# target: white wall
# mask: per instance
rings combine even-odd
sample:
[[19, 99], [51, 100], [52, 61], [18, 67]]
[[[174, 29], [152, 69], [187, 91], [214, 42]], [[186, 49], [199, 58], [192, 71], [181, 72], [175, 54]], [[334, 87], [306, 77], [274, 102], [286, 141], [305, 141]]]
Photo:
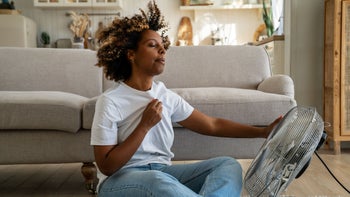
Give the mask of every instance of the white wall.
[[324, 10], [324, 1], [320, 0], [286, 0], [286, 45], [290, 47], [286, 51], [286, 57], [290, 60], [291, 76], [295, 83], [296, 99], [299, 105], [312, 106], [316, 107], [319, 113], [323, 115], [323, 52]]

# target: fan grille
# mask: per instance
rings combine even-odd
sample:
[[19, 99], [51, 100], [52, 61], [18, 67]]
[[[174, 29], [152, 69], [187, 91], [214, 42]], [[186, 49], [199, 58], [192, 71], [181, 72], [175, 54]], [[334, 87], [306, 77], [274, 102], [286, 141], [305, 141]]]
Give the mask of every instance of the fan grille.
[[314, 108], [299, 107], [295, 107], [288, 112], [277, 127], [272, 132], [262, 147], [260, 151], [252, 163], [247, 172], [244, 180], [245, 188], [251, 196], [278, 196], [298, 174], [311, 158], [319, 142], [323, 132], [323, 120]]

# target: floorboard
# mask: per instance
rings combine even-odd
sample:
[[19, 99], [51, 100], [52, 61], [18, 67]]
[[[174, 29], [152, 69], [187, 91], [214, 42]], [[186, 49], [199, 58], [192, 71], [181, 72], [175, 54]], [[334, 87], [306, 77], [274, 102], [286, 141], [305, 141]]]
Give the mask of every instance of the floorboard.
[[[74, 163], [72, 164], [46, 164], [24, 165], [0, 165], [0, 196], [9, 197], [79, 197], [94, 197], [95, 195], [89, 194], [85, 188], [84, 180], [80, 171], [81, 163]], [[283, 194], [283, 196], [320, 197], [345, 197], [350, 195], [343, 189], [339, 185], [331, 176], [318, 158], [314, 155], [309, 167], [303, 175], [298, 179], [294, 180]], [[329, 151], [325, 150], [321, 150], [320, 155], [338, 179], [350, 190], [350, 150], [343, 151], [341, 155], [334, 155]], [[242, 166], [244, 172], [246, 172], [252, 160], [239, 160]], [[242, 197], [247, 197], [248, 193], [243, 189]]]

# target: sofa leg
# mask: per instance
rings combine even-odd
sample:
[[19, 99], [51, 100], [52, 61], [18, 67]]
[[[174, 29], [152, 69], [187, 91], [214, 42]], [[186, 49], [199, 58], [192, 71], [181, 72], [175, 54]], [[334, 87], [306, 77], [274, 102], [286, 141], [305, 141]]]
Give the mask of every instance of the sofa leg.
[[96, 186], [95, 182], [96, 174], [96, 166], [91, 162], [84, 162], [81, 168], [81, 172], [83, 175], [85, 179], [85, 182], [86, 188], [90, 194], [96, 194]]

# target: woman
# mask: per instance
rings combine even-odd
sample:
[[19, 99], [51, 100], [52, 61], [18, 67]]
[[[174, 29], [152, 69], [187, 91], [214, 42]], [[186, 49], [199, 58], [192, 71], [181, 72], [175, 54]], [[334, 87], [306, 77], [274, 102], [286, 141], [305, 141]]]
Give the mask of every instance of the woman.
[[[179, 96], [166, 88], [164, 84], [153, 80], [154, 76], [161, 74], [164, 69], [166, 48], [170, 45], [166, 35], [166, 25], [157, 6], [154, 1], [148, 4], [149, 11], [146, 13], [141, 10], [141, 15], [115, 20], [112, 25], [103, 30], [100, 35], [101, 46], [98, 52], [98, 66], [103, 67], [107, 78], [117, 81], [115, 85], [100, 96], [97, 102], [92, 131], [91, 143], [94, 147], [94, 153], [99, 172], [100, 183], [98, 192], [100, 196], [196, 196], [239, 196], [242, 188], [242, 171], [239, 163], [232, 158], [224, 157], [215, 158], [197, 163], [180, 165], [171, 165], [171, 158], [174, 156], [170, 149], [173, 142], [173, 133], [172, 122], [177, 122], [184, 127], [199, 133], [212, 136], [235, 137], [266, 137], [280, 119], [276, 119], [269, 127], [261, 128], [239, 124], [228, 120], [210, 117], [196, 110]], [[162, 31], [160, 35], [157, 31]]]

